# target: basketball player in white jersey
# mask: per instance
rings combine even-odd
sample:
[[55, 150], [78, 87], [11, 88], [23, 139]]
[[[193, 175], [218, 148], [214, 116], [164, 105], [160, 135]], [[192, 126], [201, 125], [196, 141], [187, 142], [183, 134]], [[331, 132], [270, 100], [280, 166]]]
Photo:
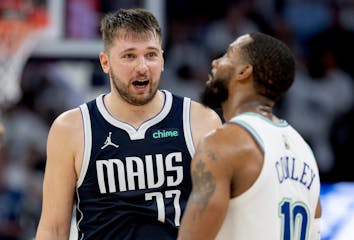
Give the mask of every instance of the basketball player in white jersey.
[[302, 239], [320, 239], [320, 221], [321, 211], [319, 195], [320, 191], [320, 182], [317, 164], [310, 148], [297, 131], [284, 120], [277, 118], [272, 111], [274, 105], [282, 94], [289, 89], [294, 79], [295, 61], [288, 47], [278, 40], [262, 33], [254, 33], [241, 36], [232, 43], [222, 57], [212, 62], [212, 72], [203, 96], [203, 102], [212, 107], [221, 105], [226, 123], [219, 129], [209, 134], [200, 144], [192, 161], [192, 172], [193, 188], [182, 221], [179, 233], [179, 240], [214, 239], [280, 240]]

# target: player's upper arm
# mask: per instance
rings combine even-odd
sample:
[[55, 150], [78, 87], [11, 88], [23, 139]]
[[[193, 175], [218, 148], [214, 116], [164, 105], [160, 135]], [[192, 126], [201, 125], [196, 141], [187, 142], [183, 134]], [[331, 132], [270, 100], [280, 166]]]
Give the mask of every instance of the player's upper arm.
[[218, 129], [201, 140], [196, 153], [192, 160], [191, 171], [193, 184], [193, 188], [188, 203], [188, 205], [183, 217], [179, 235], [179, 239], [214, 239], [219, 229], [223, 222], [228, 206], [230, 195], [230, 187], [232, 176], [232, 170], [231, 161], [229, 161], [229, 151], [224, 151], [223, 143], [226, 132], [222, 129]]
[[83, 131], [82, 126], [81, 114], [78, 108], [64, 113], [55, 120], [50, 129], [47, 142], [47, 156], [44, 181], [43, 186], [43, 195], [42, 212], [36, 239], [60, 239], [59, 237], [68, 238], [69, 234], [74, 199], [74, 195], [77, 178], [75, 167], [75, 160], [79, 154], [78, 153], [81, 149]]
[[201, 141], [193, 158], [191, 168], [193, 187], [186, 210], [183, 217], [179, 235], [179, 239], [214, 239], [220, 228], [224, 220], [228, 207], [230, 198], [237, 196], [248, 189], [253, 183], [259, 174], [262, 164], [262, 155], [257, 144], [247, 131], [235, 124], [224, 124], [222, 127], [210, 133]]
[[204, 106], [199, 103], [192, 101], [191, 106], [191, 125], [193, 140], [195, 147], [197, 147], [201, 139], [213, 130], [214, 130], [219, 127], [221, 127], [222, 123], [220, 118], [217, 113], [213, 110]]

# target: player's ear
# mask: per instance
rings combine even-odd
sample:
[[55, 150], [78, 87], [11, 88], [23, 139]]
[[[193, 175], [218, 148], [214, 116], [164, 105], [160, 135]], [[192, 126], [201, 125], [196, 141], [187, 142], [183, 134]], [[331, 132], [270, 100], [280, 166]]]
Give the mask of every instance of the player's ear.
[[253, 71], [253, 66], [250, 64], [244, 64], [240, 66], [237, 70], [237, 74], [239, 79], [244, 79], [248, 78], [252, 75]]
[[100, 63], [103, 70], [107, 75], [109, 72], [109, 61], [107, 53], [103, 52], [100, 52], [99, 55]]

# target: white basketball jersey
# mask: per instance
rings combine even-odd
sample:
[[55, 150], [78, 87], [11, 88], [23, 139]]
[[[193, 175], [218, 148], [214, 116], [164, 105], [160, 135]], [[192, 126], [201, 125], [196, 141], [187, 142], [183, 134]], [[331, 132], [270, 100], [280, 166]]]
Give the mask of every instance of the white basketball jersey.
[[245, 192], [236, 198], [230, 199], [228, 211], [222, 227], [218, 234], [217, 239], [222, 240], [242, 239], [253, 240], [257, 240], [261, 239], [266, 240], [309, 240], [311, 229], [314, 219], [316, 207], [320, 192], [320, 182], [318, 168], [312, 151], [308, 145], [299, 134], [285, 121], [275, 123], [264, 117], [255, 113], [245, 113], [231, 119], [230, 122], [241, 125], [254, 137], [263, 151], [264, 155], [264, 162], [260, 174], [254, 184]]

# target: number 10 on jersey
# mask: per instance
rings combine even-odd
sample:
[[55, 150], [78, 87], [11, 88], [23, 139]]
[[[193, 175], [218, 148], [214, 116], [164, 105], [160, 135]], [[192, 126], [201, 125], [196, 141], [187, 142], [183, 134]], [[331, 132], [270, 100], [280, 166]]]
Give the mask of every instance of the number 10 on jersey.
[[292, 203], [290, 199], [283, 199], [279, 206], [279, 216], [282, 221], [282, 235], [283, 235], [281, 239], [286, 240], [304, 240], [308, 239], [309, 233], [309, 219], [310, 213], [306, 205], [302, 202], [298, 202]]

